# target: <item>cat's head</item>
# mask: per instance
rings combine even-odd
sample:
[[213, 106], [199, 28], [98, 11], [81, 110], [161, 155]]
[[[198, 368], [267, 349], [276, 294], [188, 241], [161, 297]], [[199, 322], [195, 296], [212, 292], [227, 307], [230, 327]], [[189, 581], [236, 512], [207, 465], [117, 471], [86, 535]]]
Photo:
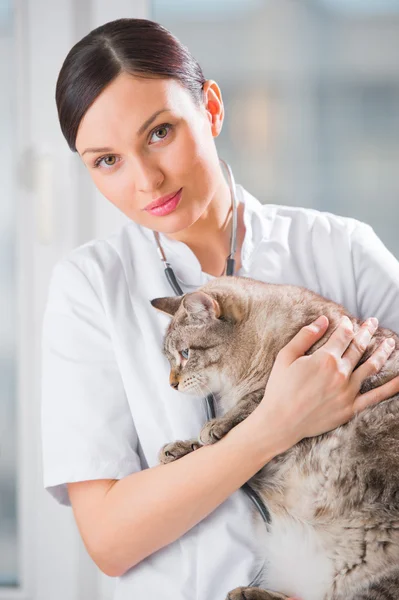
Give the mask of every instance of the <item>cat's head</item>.
[[196, 395], [206, 395], [211, 392], [237, 398], [256, 390], [264, 389], [277, 354], [300, 329], [322, 314], [330, 318], [330, 326], [324, 337], [312, 347], [311, 352], [324, 343], [344, 312], [343, 307], [304, 288], [291, 285], [265, 283], [245, 277], [219, 277], [208, 283], [195, 292], [176, 297], [157, 298], [151, 302], [154, 307], [172, 317], [164, 339], [164, 352], [171, 365], [170, 384], [181, 392]]
[[[206, 395], [211, 392], [224, 394], [247, 383], [248, 373], [252, 374], [253, 384], [258, 375], [254, 366], [257, 361], [255, 357], [259, 352], [261, 340], [259, 328], [253, 315], [255, 308], [254, 298], [246, 291], [245, 295], [239, 285], [232, 286], [232, 280], [226, 293], [219, 278], [217, 285], [205, 286], [198, 291], [184, 295], [154, 299], [151, 303], [154, 307], [172, 317], [165, 336], [163, 350], [170, 363], [170, 384], [181, 392], [196, 395]], [[264, 361], [259, 373], [259, 379], [264, 379], [267, 367]]]

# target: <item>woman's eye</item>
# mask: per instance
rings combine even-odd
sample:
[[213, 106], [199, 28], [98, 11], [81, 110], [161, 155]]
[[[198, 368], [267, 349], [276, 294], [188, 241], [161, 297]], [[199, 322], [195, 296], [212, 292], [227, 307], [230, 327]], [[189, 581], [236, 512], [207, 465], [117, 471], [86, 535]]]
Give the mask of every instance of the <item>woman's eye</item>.
[[[116, 165], [118, 161], [118, 157], [114, 155], [107, 155], [97, 159], [94, 163], [93, 167], [101, 167], [106, 169], [110, 169]], [[155, 142], [160, 141], [166, 138], [170, 132], [173, 126], [170, 124], [165, 123], [154, 130], [151, 136], [151, 141], [155, 135], [156, 137]]]
[[180, 353], [183, 358], [187, 360], [189, 356], [189, 349], [184, 349], [186, 350], [181, 350]]
[[153, 131], [150, 140], [156, 135], [159, 139], [154, 141], [158, 141], [166, 138], [170, 131], [172, 127], [172, 125], [168, 124], [163, 124]]
[[94, 166], [97, 167], [104, 165], [105, 165], [105, 168], [109, 168], [115, 166], [115, 165], [117, 161], [117, 157], [114, 155], [106, 155], [108, 156], [101, 157], [95, 161]]

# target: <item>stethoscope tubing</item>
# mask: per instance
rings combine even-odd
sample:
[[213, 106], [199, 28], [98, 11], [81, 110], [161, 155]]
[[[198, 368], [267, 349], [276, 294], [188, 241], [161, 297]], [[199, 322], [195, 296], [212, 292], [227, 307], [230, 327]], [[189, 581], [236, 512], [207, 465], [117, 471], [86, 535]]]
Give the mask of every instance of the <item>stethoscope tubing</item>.
[[[237, 205], [236, 186], [233, 174], [229, 165], [224, 160], [219, 159], [224, 166], [227, 172], [232, 204], [232, 229], [230, 243], [230, 253], [226, 260], [226, 275], [233, 276], [235, 269], [235, 257], [237, 242]], [[172, 268], [166, 257], [160, 241], [158, 232], [153, 231], [156, 242], [159, 255], [165, 267], [164, 272], [169, 283], [174, 292], [178, 296], [183, 296], [184, 293], [179, 284]], [[263, 519], [267, 523], [271, 523], [270, 513], [257, 493], [250, 487], [248, 483], [245, 483], [242, 488], [251, 499], [260, 513]], [[207, 416], [208, 421], [216, 417], [213, 395], [209, 394], [205, 399]]]

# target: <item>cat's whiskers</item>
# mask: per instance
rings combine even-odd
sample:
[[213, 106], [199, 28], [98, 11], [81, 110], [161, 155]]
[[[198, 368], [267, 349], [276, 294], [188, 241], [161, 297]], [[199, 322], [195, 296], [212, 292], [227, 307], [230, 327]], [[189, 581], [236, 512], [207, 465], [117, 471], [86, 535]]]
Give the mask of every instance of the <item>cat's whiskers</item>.
[[198, 377], [193, 377], [194, 381], [194, 386], [196, 390], [197, 391], [199, 392], [198, 395], [203, 396], [204, 396], [204, 390], [202, 389], [202, 385], [200, 379], [199, 381]]
[[[204, 382], [199, 381], [196, 387], [198, 387], [200, 391], [200, 395], [208, 396], [208, 395], [212, 396], [213, 402], [215, 407], [217, 404], [216, 399], [213, 392], [212, 391], [206, 383]], [[210, 393], [207, 393], [206, 388], [208, 388], [209, 392]], [[205, 388], [205, 393], [204, 395], [204, 390], [201, 388]]]
[[198, 396], [202, 396], [204, 395], [200, 385], [197, 383], [194, 387], [196, 391]]
[[184, 380], [184, 391], [183, 389], [179, 390], [183, 392], [183, 393], [187, 393], [190, 390], [196, 387], [196, 379], [194, 376], [190, 376]]

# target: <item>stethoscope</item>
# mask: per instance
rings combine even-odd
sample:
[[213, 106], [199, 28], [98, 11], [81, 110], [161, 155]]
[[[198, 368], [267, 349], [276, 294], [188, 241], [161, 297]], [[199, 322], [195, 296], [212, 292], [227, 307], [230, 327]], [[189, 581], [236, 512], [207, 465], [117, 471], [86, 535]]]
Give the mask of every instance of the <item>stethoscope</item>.
[[[234, 275], [235, 267], [235, 257], [237, 238], [237, 205], [236, 186], [233, 174], [229, 165], [224, 160], [219, 159], [227, 171], [228, 180], [231, 197], [233, 213], [232, 216], [232, 228], [230, 242], [230, 253], [226, 260], [226, 265], [225, 274], [229, 276]], [[160, 258], [164, 264], [166, 277], [170, 285], [177, 296], [182, 296], [184, 293], [177, 281], [175, 274], [170, 264], [167, 260], [159, 238], [158, 232], [153, 231], [156, 242]], [[252, 488], [246, 483], [241, 487], [251, 499], [261, 514], [266, 523], [270, 523], [271, 519], [269, 511], [265, 506], [262, 500]], [[207, 419], [209, 420], [216, 417], [213, 395], [209, 394], [205, 399], [206, 405]]]

